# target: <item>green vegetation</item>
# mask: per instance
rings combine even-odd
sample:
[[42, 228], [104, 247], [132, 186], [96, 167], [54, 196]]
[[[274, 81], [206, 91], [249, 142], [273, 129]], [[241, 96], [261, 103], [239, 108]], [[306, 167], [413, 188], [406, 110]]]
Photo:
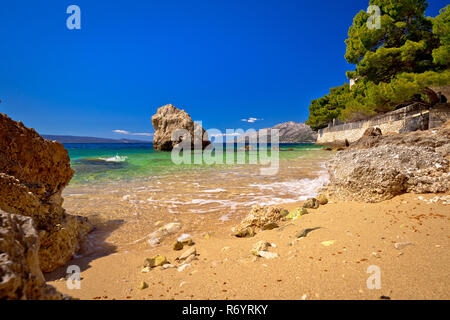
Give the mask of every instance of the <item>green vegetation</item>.
[[442, 9], [437, 17], [433, 18], [423, 16], [428, 5], [425, 0], [370, 0], [369, 5], [376, 5], [381, 9], [380, 28], [369, 29], [367, 25], [369, 14], [362, 10], [353, 18], [353, 25], [349, 28], [345, 58], [350, 63], [356, 66], [355, 71], [347, 71], [347, 78], [357, 80], [352, 88], [347, 84], [330, 89], [330, 93], [311, 102], [309, 118], [307, 122], [313, 129], [319, 129], [325, 127], [334, 117], [346, 121], [364, 119], [377, 114], [393, 110], [398, 106], [409, 102], [418, 101], [431, 104], [436, 102], [438, 97], [429, 87], [450, 84], [450, 5]]

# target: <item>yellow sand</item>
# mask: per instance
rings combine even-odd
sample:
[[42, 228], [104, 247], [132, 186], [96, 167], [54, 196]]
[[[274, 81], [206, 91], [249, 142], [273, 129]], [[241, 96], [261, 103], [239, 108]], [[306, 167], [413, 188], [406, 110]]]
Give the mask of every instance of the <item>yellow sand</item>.
[[[162, 253], [172, 264], [183, 251], [173, 251], [170, 244], [177, 236], [173, 236], [154, 249], [145, 243], [128, 251], [124, 250], [103, 256], [78, 258], [68, 263], [79, 265], [82, 270], [81, 289], [68, 290], [65, 280], [56, 280], [66, 275], [66, 267], [46, 275], [50, 283], [62, 292], [81, 299], [314, 299], [377, 299], [381, 296], [388, 296], [392, 299], [450, 299], [450, 293], [450, 214], [449, 205], [438, 203], [429, 204], [418, 199], [417, 194], [406, 194], [384, 202], [375, 204], [349, 202], [329, 203], [292, 222], [283, 223], [282, 228], [259, 232], [255, 237], [242, 239], [231, 236], [230, 226], [237, 221], [232, 221], [218, 228], [216, 224], [211, 226], [209, 239], [198, 236], [194, 238], [199, 260], [193, 261], [190, 267], [180, 272], [175, 269], [162, 270], [158, 267], [147, 273], [141, 273], [144, 259]], [[281, 257], [273, 259], [255, 258], [250, 252], [251, 247], [261, 239], [277, 245], [268, 251], [278, 253]], [[370, 274], [366, 272], [370, 265], [379, 266], [381, 273], [381, 289], [368, 289], [366, 282]], [[302, 229], [320, 227], [292, 245], [296, 233]], [[412, 242], [402, 250], [395, 249], [394, 244], [399, 242]], [[150, 286], [143, 290], [137, 289], [143, 280]], [[434, 198], [435, 194], [421, 195], [426, 199]], [[291, 204], [285, 208], [292, 209], [301, 204]]]

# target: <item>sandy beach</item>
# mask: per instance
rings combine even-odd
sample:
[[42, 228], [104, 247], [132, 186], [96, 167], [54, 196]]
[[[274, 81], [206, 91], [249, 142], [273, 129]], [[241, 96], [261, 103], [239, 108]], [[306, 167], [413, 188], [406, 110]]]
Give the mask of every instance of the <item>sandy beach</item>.
[[[46, 279], [61, 292], [80, 299], [294, 299], [379, 299], [383, 296], [393, 299], [450, 299], [449, 251], [450, 243], [450, 219], [448, 207], [449, 194], [413, 194], [409, 193], [378, 203], [332, 202], [315, 209], [307, 209], [310, 213], [295, 220], [281, 223], [279, 228], [259, 232], [253, 238], [237, 238], [231, 235], [231, 227], [237, 223], [236, 219], [214, 224], [205, 223], [195, 229], [188, 229], [183, 225], [180, 232], [165, 238], [159, 246], [152, 248], [146, 243], [137, 244], [126, 250], [104, 252], [74, 259], [66, 265], [79, 265], [81, 269], [81, 288], [70, 290], [66, 284], [66, 266], [45, 275]], [[181, 251], [173, 251], [172, 244], [178, 236], [185, 232], [190, 232], [199, 258], [182, 271], [157, 267], [146, 273], [141, 272], [145, 259], [158, 254], [164, 255], [172, 264], [188, 247]], [[262, 239], [275, 245], [268, 251], [278, 253], [280, 257], [273, 259], [257, 258], [250, 253], [252, 246]], [[379, 266], [381, 273], [381, 289], [368, 289], [366, 282], [370, 275], [367, 270], [372, 265]], [[296, 241], [295, 234], [305, 228], [318, 228]], [[290, 203], [282, 206], [289, 210], [299, 207], [302, 203]], [[147, 289], [139, 290], [142, 281], [149, 285]], [[405, 244], [404, 248], [396, 249], [395, 243]]]

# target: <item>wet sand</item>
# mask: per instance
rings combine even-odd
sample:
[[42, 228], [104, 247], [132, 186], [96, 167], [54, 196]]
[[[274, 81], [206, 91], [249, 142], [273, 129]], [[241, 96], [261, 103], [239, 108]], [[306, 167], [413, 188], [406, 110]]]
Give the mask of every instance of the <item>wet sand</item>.
[[[450, 214], [449, 205], [441, 202], [429, 203], [418, 198], [433, 199], [436, 194], [405, 194], [383, 202], [374, 204], [350, 202], [329, 203], [317, 209], [309, 209], [310, 214], [303, 216], [296, 220], [283, 223], [280, 228], [259, 232], [252, 238], [238, 238], [231, 236], [231, 227], [237, 224], [242, 214], [223, 221], [203, 215], [165, 215], [164, 223], [178, 220], [183, 227], [179, 232], [164, 239], [159, 246], [153, 247], [145, 242], [116, 246], [111, 243], [125, 244], [137, 239], [150, 230], [158, 229], [152, 223], [142, 227], [142, 233], [111, 232], [120, 228], [120, 222], [103, 221], [90, 237], [102, 241], [105, 245], [68, 263], [81, 266], [81, 289], [68, 290], [65, 279], [59, 279], [66, 275], [66, 266], [45, 275], [50, 284], [62, 292], [81, 299], [317, 299], [379, 299], [381, 295], [395, 299], [450, 299], [450, 293]], [[171, 263], [184, 251], [175, 251], [170, 247], [174, 240], [183, 233], [189, 233], [195, 242], [198, 258], [185, 270], [155, 268], [147, 274], [141, 272], [145, 259], [157, 254], [165, 255]], [[268, 249], [281, 255], [274, 259], [255, 258], [250, 252], [251, 247], [261, 239], [277, 245]], [[370, 275], [366, 269], [372, 265], [379, 266], [381, 273], [381, 289], [368, 289], [366, 282]], [[320, 227], [299, 240], [290, 245], [299, 229]], [[412, 243], [400, 250], [393, 246], [402, 242]], [[140, 282], [144, 281], [150, 286], [142, 291], [138, 289]], [[281, 205], [289, 209], [299, 206], [300, 202]], [[331, 245], [326, 246], [321, 242], [334, 240]]]

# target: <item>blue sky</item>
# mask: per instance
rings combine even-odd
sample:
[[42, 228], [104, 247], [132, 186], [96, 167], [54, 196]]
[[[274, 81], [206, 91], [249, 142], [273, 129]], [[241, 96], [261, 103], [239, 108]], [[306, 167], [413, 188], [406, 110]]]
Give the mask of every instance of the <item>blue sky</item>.
[[[149, 136], [135, 136], [112, 132], [117, 129], [134, 133], [154, 133], [150, 119], [158, 107], [170, 103], [187, 111], [194, 120], [201, 120], [205, 129], [264, 128], [286, 121], [305, 121], [308, 117], [308, 108], [310, 101], [327, 93], [330, 87], [341, 85], [346, 79], [345, 72], [353, 67], [344, 60], [346, 36], [354, 14], [367, 8], [368, 1], [310, 1], [258, 0], [152, 1], [120, 0], [24, 1], [2, 1], [0, 12], [0, 100], [0, 111], [43, 134], [58, 134], [121, 138], [149, 139]], [[75, 4], [81, 8], [81, 30], [70, 30], [66, 28], [67, 6]], [[435, 16], [447, 1], [429, 1], [428, 16]], [[241, 121], [250, 118], [258, 119], [250, 122]]]

